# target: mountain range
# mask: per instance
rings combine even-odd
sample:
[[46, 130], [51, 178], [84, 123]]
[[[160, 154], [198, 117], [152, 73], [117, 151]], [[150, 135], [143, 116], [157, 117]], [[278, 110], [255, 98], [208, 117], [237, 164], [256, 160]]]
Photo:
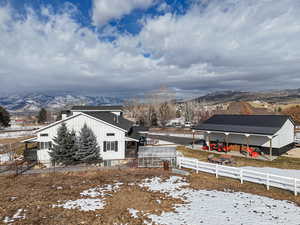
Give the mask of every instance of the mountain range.
[[12, 95], [8, 96], [0, 97], [0, 105], [6, 108], [7, 110], [15, 112], [35, 112], [39, 110], [43, 107], [52, 110], [58, 110], [70, 107], [74, 105], [118, 105], [123, 103], [123, 99], [116, 97], [94, 96], [78, 95], [70, 94], [54, 95], [50, 95], [40, 94], [32, 93], [34, 94], [20, 95]]
[[[56, 95], [36, 93], [31, 94], [21, 95], [9, 95], [0, 97], [0, 105], [13, 112], [35, 112], [39, 110], [43, 107], [52, 110], [66, 109], [74, 105], [122, 105], [126, 98], [117, 97], [95, 96], [69, 94], [60, 94]], [[270, 103], [276, 103], [280, 104], [285, 103], [300, 103], [300, 88], [298, 89], [279, 90], [260, 92], [227, 91], [213, 92], [197, 98], [193, 99], [193, 101], [204, 102], [208, 104], [217, 104], [230, 102], [243, 101], [245, 102], [258, 100]]]

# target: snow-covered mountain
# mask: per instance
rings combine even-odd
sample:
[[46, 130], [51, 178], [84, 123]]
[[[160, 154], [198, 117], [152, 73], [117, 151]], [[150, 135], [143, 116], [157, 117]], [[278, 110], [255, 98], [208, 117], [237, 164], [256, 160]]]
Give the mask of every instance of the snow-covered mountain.
[[77, 95], [71, 94], [55, 95], [33, 94], [27, 95], [14, 95], [2, 97], [0, 95], [0, 105], [11, 111], [22, 112], [29, 112], [38, 111], [42, 107], [50, 109], [60, 109], [70, 107], [74, 105], [117, 105], [122, 104], [124, 99], [116, 97], [94, 96]]

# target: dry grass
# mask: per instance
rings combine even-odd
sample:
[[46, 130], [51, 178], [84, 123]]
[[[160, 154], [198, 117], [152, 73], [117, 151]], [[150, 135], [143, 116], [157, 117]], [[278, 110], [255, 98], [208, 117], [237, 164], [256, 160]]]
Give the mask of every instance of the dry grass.
[[[58, 174], [36, 175], [25, 175], [14, 178], [4, 177], [0, 177], [1, 184], [0, 189], [1, 194], [0, 199], [0, 218], [2, 222], [5, 216], [11, 216], [20, 208], [27, 210], [25, 220], [21, 220], [22, 224], [108, 224], [119, 223], [141, 224], [143, 218], [135, 219], [130, 216], [127, 208], [134, 208], [146, 212], [157, 213], [171, 210], [174, 203], [178, 202], [178, 200], [167, 198], [164, 194], [148, 192], [135, 186], [130, 186], [125, 184], [138, 182], [147, 177], [160, 176], [165, 177], [169, 174], [159, 169], [151, 170], [146, 169], [140, 170], [135, 170], [129, 169], [124, 171], [116, 170], [110, 170], [98, 172], [56, 173]], [[75, 200], [80, 198], [80, 192], [90, 188], [105, 184], [112, 184], [116, 181], [123, 182], [124, 184], [119, 192], [115, 193], [112, 197], [107, 197], [107, 204], [105, 208], [106, 209], [88, 212], [84, 212], [77, 210], [71, 210], [59, 208], [52, 208], [52, 204], [57, 204], [57, 200]], [[158, 204], [155, 199], [164, 199], [163, 204]], [[57, 189], [58, 186], [63, 187], [62, 191]], [[11, 197], [16, 197], [16, 200], [11, 201]]]
[[[285, 169], [299, 169], [300, 171], [300, 158], [293, 158], [281, 156], [276, 159], [272, 161], [265, 161], [248, 158], [238, 157], [232, 157], [236, 160], [237, 164], [235, 166], [241, 167], [244, 166], [266, 167], [271, 167]], [[196, 158], [202, 161], [206, 161], [207, 163], [207, 159], [208, 155], [213, 154], [210, 152], [206, 152], [202, 151], [192, 150], [183, 146], [180, 146], [176, 149], [181, 152], [185, 155], [183, 156]], [[219, 157], [221, 155], [215, 154], [214, 153], [215, 157]]]
[[[145, 189], [141, 189], [136, 185], [127, 185], [130, 183], [139, 183], [143, 179], [158, 176], [167, 178], [170, 174], [160, 169], [128, 169], [124, 170], [109, 170], [88, 172], [66, 173], [62, 173], [38, 175], [25, 175], [14, 178], [4, 177], [0, 177], [0, 203], [0, 218], [2, 222], [5, 216], [11, 216], [20, 208], [27, 210], [25, 219], [18, 221], [21, 224], [85, 224], [129, 224], [138, 225], [142, 224], [145, 218], [141, 217], [137, 218], [132, 218], [128, 211], [128, 208], [133, 208], [146, 213], [150, 213], [159, 214], [163, 211], [173, 211], [172, 207], [177, 203], [181, 203], [181, 200], [170, 198], [161, 193], [149, 192]], [[212, 175], [204, 173], [198, 173], [187, 177], [192, 187], [196, 189], [221, 190], [227, 189], [263, 195], [277, 199], [283, 199], [295, 202], [300, 205], [300, 197], [294, 197], [292, 193], [276, 189], [272, 189], [268, 192], [264, 186], [250, 183], [246, 183], [242, 185], [236, 180], [224, 178], [217, 179]], [[90, 188], [105, 184], [112, 184], [117, 181], [124, 183], [120, 190], [106, 199], [107, 205], [103, 210], [99, 210], [87, 212], [51, 207], [59, 200], [75, 200], [80, 198], [80, 192]], [[161, 199], [161, 205], [156, 201]], [[11, 197], [17, 197], [13, 201]], [[63, 189], [57, 189], [58, 186]]]

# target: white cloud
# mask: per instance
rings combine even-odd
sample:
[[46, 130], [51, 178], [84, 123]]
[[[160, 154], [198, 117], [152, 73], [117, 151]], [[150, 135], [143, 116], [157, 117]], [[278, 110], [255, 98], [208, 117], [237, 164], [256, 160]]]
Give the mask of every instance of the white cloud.
[[93, 20], [96, 25], [103, 25], [107, 22], [112, 19], [118, 19], [120, 18], [124, 15], [129, 14], [132, 10], [137, 9], [145, 9], [149, 7], [154, 1], [155, 0], [93, 0]]
[[[16, 20], [12, 17], [16, 13], [8, 7], [0, 8], [0, 90], [13, 91], [24, 91], [59, 90], [90, 91], [102, 94], [117, 91], [127, 93], [134, 93], [158, 87], [161, 83], [195, 95], [195, 90], [204, 91], [214, 89], [228, 89], [251, 90], [270, 88], [290, 88], [299, 86], [300, 58], [300, 2], [292, 0], [270, 1], [254, 0], [248, 1], [244, 0], [238, 1], [211, 1], [206, 9], [196, 4], [185, 15], [179, 16], [168, 14], [152, 18], [145, 18], [141, 32], [135, 36], [119, 34], [111, 27], [107, 27], [106, 32], [116, 35], [115, 42], [99, 41], [99, 34], [77, 24], [71, 14], [76, 13], [74, 9], [54, 14], [52, 9], [43, 9], [44, 15], [48, 16], [48, 20], [41, 21], [32, 10], [24, 20]], [[142, 55], [146, 53], [151, 55], [147, 58]]]
[[[137, 38], [145, 52], [151, 53], [155, 59], [161, 59], [161, 65], [173, 65], [189, 72], [187, 79], [192, 76], [194, 81], [199, 82], [198, 86], [221, 88], [231, 88], [227, 80], [235, 80], [236, 84], [231, 87], [240, 88], [248, 87], [259, 88], [265, 87], [265, 81], [270, 83], [269, 89], [273, 87], [292, 86], [300, 72], [300, 66], [298, 62], [300, 58], [300, 39], [296, 38], [300, 35], [300, 3], [292, 0], [274, 1], [261, 1], [257, 0], [247, 1], [231, 1], [211, 1], [207, 8], [196, 5], [184, 16], [175, 16], [170, 14], [147, 20], [142, 31]], [[203, 75], [204, 71], [200, 72], [192, 69], [207, 63], [207, 74], [214, 74], [209, 76]], [[283, 81], [278, 83], [279, 79]]]

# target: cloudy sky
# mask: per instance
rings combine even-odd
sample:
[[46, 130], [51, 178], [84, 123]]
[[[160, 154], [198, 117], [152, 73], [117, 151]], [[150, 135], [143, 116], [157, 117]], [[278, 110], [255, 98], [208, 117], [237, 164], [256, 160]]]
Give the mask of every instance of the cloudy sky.
[[133, 95], [165, 85], [185, 96], [196, 95], [219, 90], [256, 90], [294, 88], [300, 87], [300, 0], [143, 0], [0, 0], [0, 93], [39, 92], [53, 92], [66, 91], [104, 95]]

